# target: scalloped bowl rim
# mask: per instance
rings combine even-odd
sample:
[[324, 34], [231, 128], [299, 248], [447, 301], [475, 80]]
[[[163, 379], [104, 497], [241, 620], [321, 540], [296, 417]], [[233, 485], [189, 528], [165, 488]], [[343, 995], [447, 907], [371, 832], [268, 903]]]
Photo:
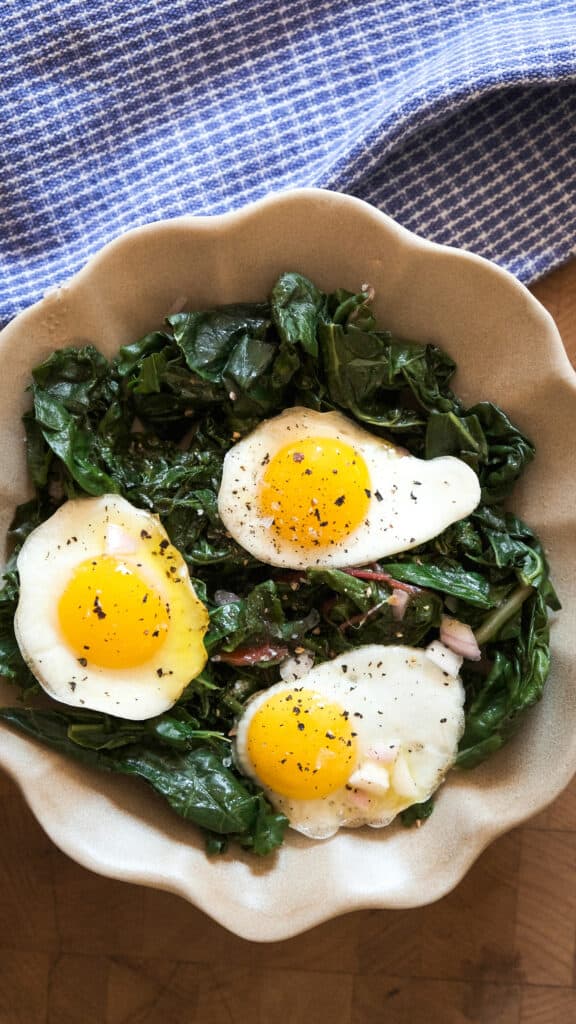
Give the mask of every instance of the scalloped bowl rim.
[[[553, 719], [553, 733], [562, 739], [562, 754], [539, 779], [522, 747], [542, 736], [542, 711], [531, 712], [528, 725], [496, 759], [467, 776], [455, 776], [440, 792], [437, 810], [424, 829], [347, 832], [318, 845], [292, 833], [283, 849], [266, 863], [234, 851], [214, 860], [206, 857], [196, 830], [173, 816], [152, 793], [129, 780], [99, 775], [76, 765], [3, 726], [0, 765], [15, 779], [37, 820], [56, 845], [82, 865], [106, 876], [171, 891], [189, 900], [229, 930], [253, 942], [286, 939], [337, 915], [360, 909], [418, 907], [437, 900], [454, 888], [489, 843], [547, 806], [569, 782], [576, 768], [576, 727], [569, 736], [551, 694], [546, 706]], [[236, 211], [210, 217], [187, 215], [134, 228], [104, 246], [74, 277], [15, 318], [0, 334], [0, 351], [18, 364], [20, 379], [38, 359], [22, 353], [21, 338], [30, 337], [30, 348], [43, 354], [76, 338], [75, 324], [82, 324], [81, 339], [93, 338], [105, 351], [139, 336], [140, 324], [131, 335], [126, 317], [150, 316], [129, 306], [138, 274], [164, 275], [151, 302], [166, 313], [170, 299], [170, 272], [150, 264], [149, 250], [174, 256], [174, 277], [188, 274], [178, 257], [183, 251], [197, 266], [199, 292], [213, 295], [213, 302], [259, 297], [276, 261], [293, 257], [312, 278], [352, 287], [350, 266], [355, 260], [380, 283], [396, 329], [417, 314], [405, 300], [406, 292], [418, 281], [417, 295], [430, 297], [425, 314], [449, 324], [452, 307], [465, 325], [468, 310], [474, 308], [478, 289], [513, 312], [528, 333], [527, 368], [521, 367], [518, 399], [511, 385], [506, 353], [495, 386], [517, 401], [520, 418], [530, 392], [529, 373], [537, 371], [538, 411], [551, 394], [559, 397], [561, 423], [576, 425], [576, 378], [552, 318], [522, 284], [506, 271], [477, 255], [423, 240], [359, 199], [318, 189], [295, 189], [274, 193]], [[23, 482], [22, 455], [13, 467], [15, 401], [0, 417], [0, 464], [6, 463], [9, 495], [21, 501]], [[568, 599], [574, 563], [565, 533], [573, 523], [569, 506], [576, 495], [573, 491], [553, 520], [552, 540]], [[560, 620], [562, 655], [556, 670], [566, 705], [562, 713], [576, 725], [576, 700], [571, 698], [569, 646]], [[481, 357], [465, 387], [475, 397], [476, 377], [490, 379]], [[545, 485], [550, 489], [559, 471], [550, 448]], [[239, 278], [252, 283], [257, 276], [257, 295], [238, 294]], [[103, 288], [109, 305], [103, 332], [99, 302]], [[521, 501], [527, 501], [540, 476], [531, 473]], [[576, 480], [575, 458], [562, 471], [564, 481]], [[336, 246], [341, 230], [346, 240], [346, 253]], [[538, 766], [549, 764], [540, 742]], [[463, 355], [472, 364], [476, 358], [472, 345]], [[522, 766], [522, 778], [513, 775], [514, 760]], [[477, 385], [485, 398], [493, 397], [483, 383]], [[270, 226], [282, 233], [270, 241]], [[459, 291], [448, 280], [456, 274]], [[142, 285], [142, 307], [149, 300]]]

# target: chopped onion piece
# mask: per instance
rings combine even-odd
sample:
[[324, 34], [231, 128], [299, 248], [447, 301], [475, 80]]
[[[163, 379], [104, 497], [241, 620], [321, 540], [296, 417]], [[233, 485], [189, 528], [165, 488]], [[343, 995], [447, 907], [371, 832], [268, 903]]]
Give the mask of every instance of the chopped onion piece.
[[355, 788], [368, 790], [380, 795], [386, 792], [390, 787], [390, 776], [388, 770], [382, 765], [370, 760], [364, 760], [348, 779], [348, 784]]
[[395, 763], [392, 775], [392, 785], [398, 795], [410, 798], [411, 800], [415, 800], [418, 796], [418, 789], [409, 769], [407, 762], [404, 756], [400, 755]]
[[464, 659], [476, 661], [481, 659], [481, 652], [472, 629], [469, 625], [458, 620], [447, 616], [443, 616], [440, 628], [440, 639], [445, 645], [458, 654], [462, 655]]
[[463, 657], [446, 646], [439, 640], [435, 640], [426, 647], [426, 656], [443, 671], [456, 678], [457, 677], [463, 661]]
[[392, 616], [397, 621], [402, 621], [405, 613], [406, 607], [410, 599], [410, 593], [404, 590], [394, 588], [388, 602], [392, 609]]
[[287, 658], [280, 664], [279, 668], [280, 676], [284, 682], [289, 682], [301, 678], [308, 673], [313, 666], [314, 662], [314, 658], [312, 654], [306, 651], [302, 654]]

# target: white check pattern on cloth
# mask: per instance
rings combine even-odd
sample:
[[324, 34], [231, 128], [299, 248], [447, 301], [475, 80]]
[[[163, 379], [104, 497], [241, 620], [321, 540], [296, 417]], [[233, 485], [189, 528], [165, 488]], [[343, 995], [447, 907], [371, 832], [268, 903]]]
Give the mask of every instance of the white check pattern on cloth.
[[424, 237], [467, 248], [492, 258], [527, 282], [568, 258], [576, 249], [576, 0], [346, 0], [138, 0], [62, 0], [56, 5], [45, 0], [0, 0], [2, 139], [0, 186], [0, 325], [80, 267], [105, 242], [135, 225], [184, 213], [209, 214], [234, 209], [273, 190], [312, 185], [344, 191], [366, 199]]

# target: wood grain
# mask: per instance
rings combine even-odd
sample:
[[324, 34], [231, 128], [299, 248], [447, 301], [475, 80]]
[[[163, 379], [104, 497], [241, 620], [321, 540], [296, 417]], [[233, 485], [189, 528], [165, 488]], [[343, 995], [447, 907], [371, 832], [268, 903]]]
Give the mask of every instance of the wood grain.
[[[259, 946], [234, 937], [177, 897], [94, 876], [68, 859], [43, 834], [10, 779], [0, 775], [0, 1024], [305, 1024], [554, 1024], [576, 1020], [576, 781], [541, 815], [491, 845], [454, 893], [430, 907], [405, 912], [365, 911], [342, 917], [286, 942]], [[555, 318], [572, 361], [576, 366], [576, 260], [538, 283], [532, 290]]]

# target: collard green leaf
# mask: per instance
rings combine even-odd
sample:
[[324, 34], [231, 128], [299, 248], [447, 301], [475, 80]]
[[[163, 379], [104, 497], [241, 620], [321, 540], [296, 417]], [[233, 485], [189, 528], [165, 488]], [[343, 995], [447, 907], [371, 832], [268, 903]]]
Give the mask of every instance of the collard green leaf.
[[179, 815], [210, 832], [231, 837], [259, 853], [268, 853], [280, 843], [287, 823], [285, 817], [276, 814], [251, 784], [242, 779], [232, 770], [229, 746], [221, 741], [213, 741], [211, 746], [202, 744], [188, 749], [161, 748], [142, 741], [124, 746], [120, 744], [121, 730], [137, 732], [137, 724], [120, 720], [118, 745], [110, 737], [107, 743], [96, 748], [86, 744], [77, 713], [55, 712], [14, 708], [1, 708], [0, 718], [59, 751], [63, 752], [88, 765], [99, 769], [138, 777], [149, 783]]
[[322, 322], [319, 327], [319, 340], [330, 400], [341, 408], [349, 410], [354, 416], [363, 422], [379, 425], [385, 412], [379, 397], [382, 387], [391, 387], [390, 361], [388, 357], [388, 345], [380, 336], [364, 332], [354, 328], [347, 330], [340, 324]]
[[55, 352], [33, 370], [33, 390], [35, 395], [39, 393], [48, 396], [59, 406], [74, 416], [91, 414], [102, 415], [110, 403], [116, 400], [118, 393], [118, 387], [107, 360], [95, 347], [89, 345], [79, 349], [68, 347]]
[[206, 312], [179, 313], [168, 317], [168, 322], [172, 327], [175, 341], [183, 353], [187, 367], [207, 381], [216, 382], [221, 381], [224, 368], [239, 340], [247, 335], [256, 338], [264, 338], [269, 322], [270, 313], [267, 305], [237, 304]]
[[507, 497], [521, 473], [534, 456], [534, 448], [530, 441], [514, 426], [503, 412], [491, 403], [483, 402], [476, 405], [463, 414], [453, 411], [442, 413], [431, 411], [426, 430], [425, 454], [428, 459], [446, 454], [456, 456], [464, 460], [478, 473], [482, 487], [482, 496], [484, 501], [491, 504], [501, 502]]
[[508, 497], [521, 474], [534, 457], [535, 449], [533, 445], [509, 419], [503, 411], [488, 401], [477, 404], [468, 411], [468, 415], [476, 417], [481, 426], [485, 436], [488, 453], [485, 466], [480, 473], [483, 500], [490, 504], [502, 502]]
[[118, 493], [118, 486], [113, 477], [98, 465], [97, 442], [94, 435], [88, 428], [78, 424], [74, 417], [64, 406], [44, 392], [38, 392], [35, 396], [35, 415], [45, 440], [51, 450], [61, 461], [67, 469], [73, 481], [86, 495], [95, 496], [107, 493]]
[[398, 396], [408, 388], [422, 409], [448, 411], [459, 405], [447, 386], [454, 369], [454, 362], [434, 347], [396, 340], [388, 332], [364, 331], [352, 325], [347, 327], [333, 323], [321, 322], [319, 326], [320, 348], [331, 400], [337, 405], [350, 411], [359, 421], [376, 426], [390, 428], [390, 408], [396, 408]]
[[496, 602], [496, 598], [492, 595], [490, 583], [486, 577], [475, 571], [466, 571], [460, 566], [456, 567], [423, 561], [409, 561], [384, 563], [381, 568], [397, 580], [425, 588], [429, 588], [461, 599], [471, 604], [484, 608], [491, 608]]
[[318, 353], [317, 328], [318, 318], [325, 305], [325, 297], [310, 280], [299, 274], [293, 273], [284, 273], [276, 282], [271, 293], [271, 307], [272, 317], [282, 343], [285, 348], [292, 349], [298, 345], [310, 356], [317, 357]]
[[369, 582], [338, 569], [309, 569], [306, 575], [312, 584], [320, 583], [324, 585], [335, 594], [341, 595], [348, 599], [358, 611], [365, 612], [374, 604], [374, 591]]
[[168, 751], [161, 754], [154, 750], [148, 750], [141, 747], [129, 749], [113, 757], [112, 764], [115, 770], [123, 774], [132, 774], [143, 778], [166, 799], [172, 808], [182, 817], [193, 821], [202, 827], [221, 834], [242, 832], [249, 827], [254, 816], [254, 797], [232, 773], [225, 763], [231, 758], [228, 749], [225, 755], [205, 746], [183, 753]]
[[121, 347], [112, 364], [121, 378], [129, 375], [140, 368], [148, 356], [161, 352], [170, 341], [170, 336], [164, 332], [154, 331], [133, 343]]
[[457, 766], [464, 768], [473, 767], [505, 743], [515, 730], [520, 714], [540, 700], [550, 665], [549, 625], [544, 598], [535, 591], [532, 599], [523, 605], [523, 630], [516, 639], [490, 652], [494, 661], [487, 677], [478, 681], [468, 679], [470, 697], [466, 710], [465, 732], [460, 742]]
[[183, 707], [175, 706], [172, 710], [153, 718], [142, 721], [126, 720], [98, 712], [87, 711], [67, 713], [68, 725], [67, 737], [70, 741], [81, 747], [97, 751], [110, 750], [133, 745], [142, 742], [183, 750], [195, 748], [200, 740], [222, 740], [222, 732], [201, 728], [199, 721]]
[[0, 591], [0, 676], [13, 682], [20, 686], [24, 691], [36, 688], [36, 681], [24, 660], [15, 637], [13, 626], [15, 612], [18, 603], [19, 583], [17, 572], [13, 569], [5, 573], [4, 578]]
[[229, 637], [244, 636], [243, 626], [245, 617], [244, 603], [240, 600], [215, 607], [210, 611], [210, 623], [209, 630], [205, 638], [205, 645], [208, 651], [211, 651], [224, 640]]
[[485, 436], [478, 418], [474, 415], [459, 416], [454, 412], [439, 413], [432, 411], [429, 417], [426, 430], [425, 453], [427, 459], [448, 455], [459, 457], [478, 472], [488, 457], [488, 448]]
[[46, 441], [41, 425], [33, 413], [28, 413], [23, 416], [23, 421], [26, 433], [27, 455], [28, 468], [32, 484], [37, 488], [41, 488], [47, 485], [54, 454], [50, 446]]
[[222, 381], [227, 392], [234, 404], [236, 415], [259, 413], [263, 415], [273, 410], [278, 399], [278, 389], [274, 386], [272, 378], [272, 368], [277, 349], [264, 339], [244, 334], [238, 338], [222, 371]]

